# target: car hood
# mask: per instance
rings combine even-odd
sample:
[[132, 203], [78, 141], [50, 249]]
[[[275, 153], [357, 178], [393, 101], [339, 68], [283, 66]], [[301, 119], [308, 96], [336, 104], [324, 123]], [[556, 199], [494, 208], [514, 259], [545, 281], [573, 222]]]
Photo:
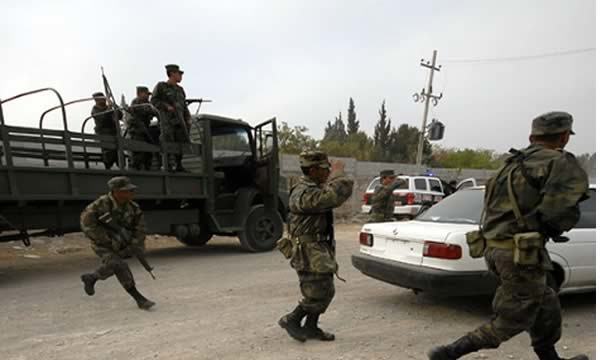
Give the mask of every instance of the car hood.
[[478, 225], [470, 224], [445, 223], [439, 222], [429, 222], [413, 220], [414, 221], [406, 221], [382, 223], [365, 224], [362, 231], [373, 234], [375, 236], [380, 236], [388, 238], [401, 238], [407, 240], [425, 240], [444, 241], [449, 233], [460, 232], [468, 232], [478, 229]]

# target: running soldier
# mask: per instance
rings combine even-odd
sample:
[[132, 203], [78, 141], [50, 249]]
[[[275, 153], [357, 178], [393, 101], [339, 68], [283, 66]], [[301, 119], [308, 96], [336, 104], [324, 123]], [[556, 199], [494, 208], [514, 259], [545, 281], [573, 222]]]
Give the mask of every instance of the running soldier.
[[[553, 270], [545, 244], [550, 238], [565, 241], [560, 235], [574, 227], [580, 216], [579, 203], [587, 198], [588, 183], [587, 176], [573, 155], [563, 150], [572, 134], [572, 116], [564, 112], [551, 112], [539, 116], [533, 120], [529, 146], [521, 150], [511, 149], [512, 156], [507, 159], [504, 166], [486, 185], [483, 222], [480, 231], [466, 234], [471, 254], [475, 257], [484, 256], [490, 271], [497, 275], [500, 281], [492, 306], [495, 314], [492, 320], [449, 345], [433, 348], [428, 355], [431, 360], [453, 360], [481, 349], [494, 349], [523, 331], [528, 331], [534, 351], [540, 360], [568, 360], [557, 355], [555, 344], [560, 340], [562, 323], [560, 305], [556, 292], [546, 284], [546, 271]], [[587, 356], [580, 355], [567, 359], [574, 360], [588, 360]]]
[[[108, 185], [110, 192], [101, 196], [82, 212], [80, 221], [82, 231], [91, 241], [92, 249], [101, 260], [102, 264], [94, 273], [88, 273], [81, 276], [86, 294], [91, 296], [95, 294], [95, 283], [99, 280], [104, 280], [115, 275], [122, 286], [133, 298], [141, 309], [149, 309], [156, 304], [147, 299], [137, 290], [133, 276], [125, 259], [144, 252], [145, 228], [143, 213], [137, 204], [133, 201], [134, 191], [137, 187], [126, 177], [119, 176], [109, 180]], [[117, 233], [114, 229], [122, 229], [126, 231]]]

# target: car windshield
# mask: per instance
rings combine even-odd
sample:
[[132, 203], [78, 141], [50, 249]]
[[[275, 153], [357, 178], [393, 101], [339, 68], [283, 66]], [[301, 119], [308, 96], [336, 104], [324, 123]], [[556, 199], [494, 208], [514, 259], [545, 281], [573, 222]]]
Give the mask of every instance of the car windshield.
[[213, 134], [213, 156], [217, 158], [220, 157], [228, 157], [248, 155], [251, 154], [251, 150], [248, 137], [248, 132], [242, 128], [234, 128], [230, 129], [222, 130], [215, 134]]
[[422, 213], [415, 219], [420, 221], [437, 222], [475, 224], [479, 223], [483, 206], [484, 189], [471, 189], [463, 191], [457, 192], [438, 203]]
[[[374, 191], [377, 185], [380, 184], [379, 176], [370, 183], [366, 191]], [[406, 180], [399, 186], [395, 188], [397, 189], [408, 189], [409, 187], [408, 182], [409, 184], [409, 178], [405, 177], [399, 177], [397, 178], [402, 179]]]

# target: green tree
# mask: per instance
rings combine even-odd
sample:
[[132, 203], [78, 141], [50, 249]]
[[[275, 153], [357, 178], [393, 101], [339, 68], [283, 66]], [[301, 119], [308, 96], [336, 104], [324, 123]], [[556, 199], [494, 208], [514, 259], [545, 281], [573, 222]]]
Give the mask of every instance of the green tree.
[[[418, 128], [410, 126], [407, 124], [402, 124], [397, 128], [395, 128], [391, 131], [389, 148], [390, 152], [389, 161], [404, 163], [414, 163], [416, 160], [416, 153], [418, 148], [419, 136], [419, 132]], [[432, 149], [431, 144], [426, 139], [424, 143], [423, 158], [426, 164], [431, 157]]]
[[307, 134], [308, 128], [304, 126], [297, 126], [291, 127], [285, 122], [281, 122], [278, 126], [278, 131], [279, 149], [282, 153], [291, 154], [298, 154], [305, 149], [313, 149], [317, 147], [317, 141]]
[[497, 154], [492, 150], [480, 149], [453, 149], [444, 149], [440, 147], [436, 147], [433, 151], [431, 165], [447, 168], [460, 168], [483, 169], [498, 169], [502, 164], [501, 155]]
[[381, 108], [378, 112], [379, 114], [379, 119], [375, 126], [374, 133], [374, 156], [373, 160], [380, 161], [388, 161], [389, 151], [388, 146], [390, 145], [391, 123], [391, 119], [388, 118], [384, 100], [382, 103]]
[[347, 137], [347, 134], [345, 129], [345, 125], [342, 118], [341, 111], [334, 121], [333, 124], [328, 121], [323, 139], [323, 140], [328, 141], [345, 141]]
[[349, 105], [347, 119], [347, 134], [350, 136], [358, 133], [359, 129], [360, 122], [361, 121], [357, 120], [357, 116], [355, 110], [355, 105], [353, 100], [351, 96], [349, 100]]

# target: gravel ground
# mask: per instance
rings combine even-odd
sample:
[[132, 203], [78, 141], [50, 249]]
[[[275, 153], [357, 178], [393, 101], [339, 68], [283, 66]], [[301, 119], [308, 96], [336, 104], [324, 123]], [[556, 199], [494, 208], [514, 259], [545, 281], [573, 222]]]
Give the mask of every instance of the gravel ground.
[[[329, 311], [322, 317], [321, 326], [336, 333], [338, 339], [334, 343], [307, 342], [303, 344], [291, 340], [276, 323], [280, 316], [294, 307], [299, 297], [296, 275], [278, 252], [254, 254], [243, 253], [234, 238], [214, 238], [207, 246], [198, 249], [186, 248], [172, 238], [151, 236], [148, 240], [148, 259], [154, 267], [158, 279], [154, 282], [138, 263], [130, 262], [140, 291], [158, 304], [151, 312], [139, 310], [114, 278], [98, 283], [96, 296], [90, 297], [84, 294], [79, 275], [96, 267], [98, 261], [89, 249], [88, 243], [79, 233], [55, 239], [36, 238], [32, 248], [26, 250], [18, 243], [0, 244], [0, 316], [2, 323], [0, 346], [5, 360], [134, 359], [397, 359], [426, 359], [425, 353], [432, 345], [449, 342], [487, 320], [491, 314], [489, 297], [437, 298], [425, 294], [415, 295], [410, 291], [367, 278], [350, 265], [350, 255], [358, 251], [357, 236], [360, 225], [342, 225], [337, 227], [338, 253], [342, 276], [349, 282], [336, 282], [337, 295]], [[595, 293], [561, 297], [564, 314], [563, 340], [559, 344], [560, 352], [571, 356], [580, 351], [595, 356]], [[465, 357], [469, 359], [536, 359], [528, 346], [528, 335], [521, 334], [495, 351], [487, 351]]]

